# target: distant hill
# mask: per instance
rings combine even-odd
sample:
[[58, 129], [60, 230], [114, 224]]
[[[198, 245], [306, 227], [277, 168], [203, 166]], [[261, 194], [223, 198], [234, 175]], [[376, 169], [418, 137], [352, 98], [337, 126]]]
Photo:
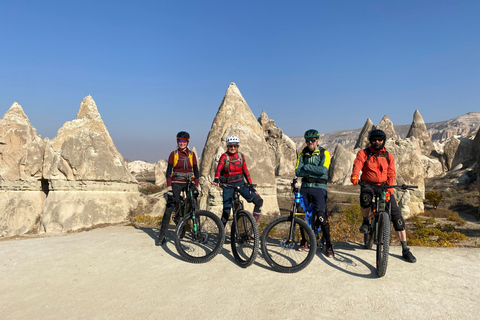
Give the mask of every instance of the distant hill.
[[[467, 136], [476, 132], [480, 126], [480, 112], [471, 112], [456, 118], [440, 122], [426, 123], [427, 130], [433, 142], [442, 142], [455, 135]], [[328, 150], [333, 152], [337, 144], [341, 144], [344, 148], [354, 148], [362, 128], [350, 130], [342, 130], [329, 133], [320, 133], [320, 144]], [[405, 138], [410, 128], [411, 124], [406, 125], [394, 125], [395, 130], [397, 135], [402, 138]], [[298, 149], [304, 142], [304, 138], [300, 136], [290, 138], [296, 143]]]

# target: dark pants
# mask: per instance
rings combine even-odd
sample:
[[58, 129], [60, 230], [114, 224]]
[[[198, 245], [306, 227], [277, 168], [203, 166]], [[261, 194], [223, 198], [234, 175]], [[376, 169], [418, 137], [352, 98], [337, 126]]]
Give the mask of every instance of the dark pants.
[[172, 187], [173, 197], [168, 199], [167, 200], [166, 208], [162, 219], [159, 236], [159, 239], [164, 237], [168, 228], [168, 227], [172, 213], [175, 208], [176, 205], [179, 201], [180, 196], [181, 192], [185, 189], [186, 185], [186, 183], [172, 183]]
[[323, 235], [327, 243], [331, 242], [330, 228], [328, 218], [326, 212], [327, 190], [322, 188], [306, 187], [302, 187], [300, 192], [304, 199], [305, 202], [308, 198], [313, 205], [313, 211], [317, 217], [317, 221], [315, 225], [319, 224], [322, 228]]
[[[229, 188], [223, 188], [223, 205], [222, 222], [225, 224], [228, 220], [231, 210], [233, 206], [233, 194], [234, 190]], [[263, 204], [263, 199], [258, 195], [254, 192], [250, 192], [249, 188], [242, 186], [240, 190], [241, 196], [248, 202], [252, 202], [255, 204], [254, 211], [256, 213], [261, 213], [261, 209]], [[235, 182], [229, 184], [231, 185], [243, 185], [246, 183], [243, 181]]]
[[[366, 185], [361, 185], [360, 201], [361, 207], [366, 208], [371, 207], [371, 202], [373, 198], [375, 193], [379, 194], [383, 191], [380, 186]], [[399, 208], [395, 199], [393, 193], [390, 198], [391, 214], [391, 219], [394, 226], [395, 231], [401, 231], [405, 230], [405, 222], [402, 216]]]

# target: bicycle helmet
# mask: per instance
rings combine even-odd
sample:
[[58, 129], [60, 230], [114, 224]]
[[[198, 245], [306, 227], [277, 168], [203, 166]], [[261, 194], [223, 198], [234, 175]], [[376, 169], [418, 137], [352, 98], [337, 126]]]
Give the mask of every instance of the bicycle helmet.
[[[385, 145], [386, 139], [386, 135], [384, 131], [379, 129], [373, 129], [375, 130], [371, 130], [368, 135], [368, 139], [372, 146], [373, 147], [372, 139], [375, 138], [381, 138], [383, 139], [383, 143], [382, 144], [378, 149], [379, 150], [381, 150]], [[376, 149], [378, 148], [374, 148]]]
[[313, 129], [310, 129], [305, 132], [304, 137], [305, 139], [309, 138], [313, 138], [318, 139], [319, 137], [319, 132], [317, 130]]
[[189, 140], [190, 136], [188, 132], [182, 131], [177, 134], [177, 139], [184, 139]]
[[227, 146], [230, 145], [239, 145], [240, 141], [239, 143], [239, 138], [237, 136], [231, 135], [226, 138], [226, 142]]

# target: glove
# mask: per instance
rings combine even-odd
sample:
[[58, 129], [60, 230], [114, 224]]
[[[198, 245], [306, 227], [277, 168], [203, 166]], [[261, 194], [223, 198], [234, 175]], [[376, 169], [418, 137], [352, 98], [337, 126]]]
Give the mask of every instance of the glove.
[[352, 176], [351, 179], [351, 181], [353, 185], [357, 185], [358, 183], [358, 177], [356, 176]]
[[393, 193], [392, 189], [387, 189], [386, 194], [386, 201], [389, 202], [392, 194]]
[[213, 183], [214, 183], [218, 184], [219, 182], [219, 178], [215, 178], [213, 181]]
[[249, 187], [249, 192], [252, 193], [256, 193], [256, 191], [254, 187], [252, 186]]
[[168, 201], [173, 201], [174, 196], [172, 191], [168, 191], [167, 193], [167, 197]]

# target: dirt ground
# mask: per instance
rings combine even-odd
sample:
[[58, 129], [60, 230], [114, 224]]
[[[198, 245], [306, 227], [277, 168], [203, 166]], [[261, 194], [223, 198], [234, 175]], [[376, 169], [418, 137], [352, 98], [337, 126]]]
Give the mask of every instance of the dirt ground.
[[412, 251], [419, 260], [414, 264], [405, 263], [401, 258], [400, 246], [392, 246], [386, 277], [377, 278], [375, 271], [375, 251], [363, 249], [358, 243], [344, 242], [335, 244], [336, 258], [326, 258], [320, 251], [306, 269], [294, 274], [283, 274], [272, 271], [260, 255], [251, 267], [244, 270], [235, 264], [228, 243], [218, 256], [206, 264], [195, 265], [182, 261], [174, 248], [172, 226], [168, 235], [168, 244], [163, 247], [155, 247], [153, 229], [139, 229], [129, 226], [111, 226], [85, 232], [54, 237], [18, 239], [0, 242], [0, 315], [5, 319], [258, 319], [365, 319], [369, 318], [406, 319], [478, 319], [480, 310], [480, 248], [439, 248], [413, 247]]

